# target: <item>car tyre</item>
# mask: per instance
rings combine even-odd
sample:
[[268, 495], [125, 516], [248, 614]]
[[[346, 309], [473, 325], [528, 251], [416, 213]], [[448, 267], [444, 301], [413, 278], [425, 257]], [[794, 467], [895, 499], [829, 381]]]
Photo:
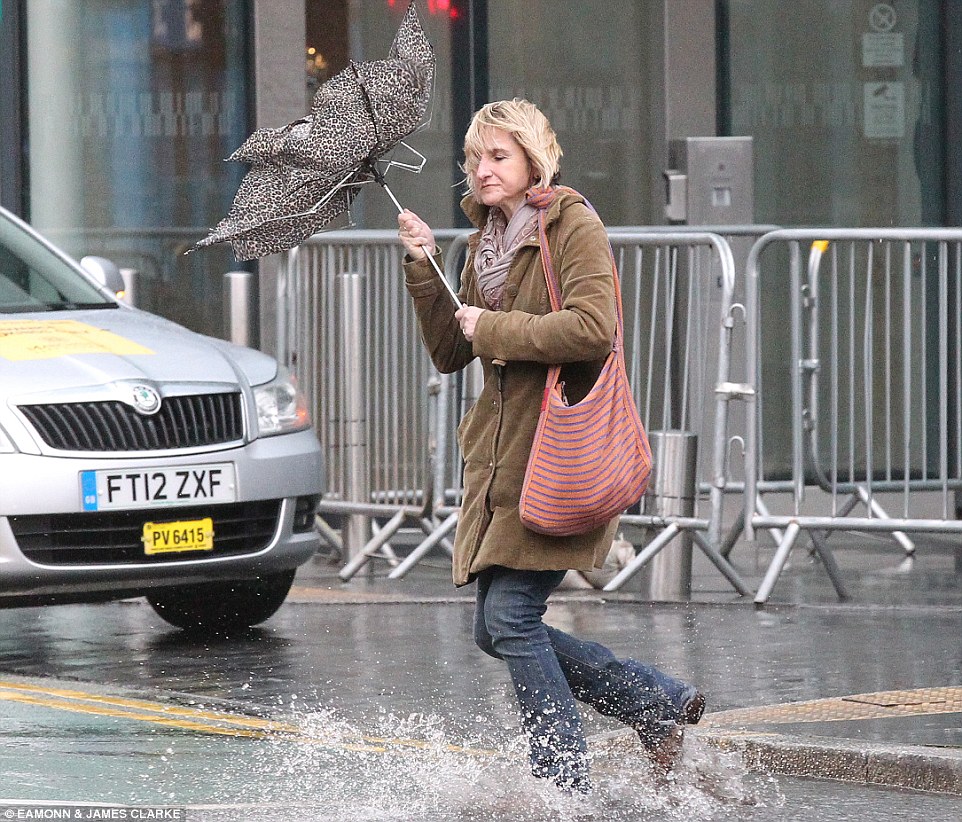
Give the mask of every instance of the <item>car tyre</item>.
[[266, 620], [278, 610], [285, 600], [292, 586], [296, 571], [293, 569], [249, 580], [206, 583], [158, 589], [147, 593], [146, 598], [157, 614], [170, 624], [185, 631], [209, 633], [227, 632], [250, 627]]

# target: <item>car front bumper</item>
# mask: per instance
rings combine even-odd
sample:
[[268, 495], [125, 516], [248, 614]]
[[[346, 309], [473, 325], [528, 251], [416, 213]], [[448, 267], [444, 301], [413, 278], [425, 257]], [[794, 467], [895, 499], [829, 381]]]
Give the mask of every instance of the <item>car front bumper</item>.
[[[58, 457], [17, 454], [0, 454], [0, 502], [0, 607], [6, 598], [23, 605], [23, 599], [76, 601], [122, 595], [164, 585], [250, 578], [296, 567], [314, 555], [320, 543], [306, 508], [322, 493], [324, 467], [320, 448], [313, 432], [307, 431], [259, 439], [242, 447], [184, 455], [152, 454], [105, 461], [102, 456]], [[84, 470], [148, 470], [154, 467], [188, 467], [215, 463], [233, 463], [236, 479], [236, 502], [229, 504], [162, 505], [123, 511], [84, 512], [79, 477]], [[208, 516], [214, 520], [214, 550], [146, 556], [138, 542], [145, 522], [191, 520]]]

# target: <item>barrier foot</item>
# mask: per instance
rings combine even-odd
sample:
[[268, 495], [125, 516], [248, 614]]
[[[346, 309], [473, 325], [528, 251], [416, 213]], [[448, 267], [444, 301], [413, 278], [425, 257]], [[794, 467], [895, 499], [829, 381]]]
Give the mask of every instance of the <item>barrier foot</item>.
[[[755, 508], [756, 513], [764, 517], [770, 516], [770, 512], [765, 503], [764, 503], [760, 494], [756, 495]], [[784, 537], [783, 532], [779, 528], [772, 527], [767, 529], [777, 545], [781, 544]]]
[[603, 591], [608, 592], [616, 591], [633, 576], [674, 538], [681, 530], [677, 524], [672, 523], [649, 543], [636, 557], [611, 580], [604, 586]]
[[[874, 515], [881, 519], [891, 519], [875, 498], [870, 499], [865, 488], [859, 485], [857, 492], [862, 501]], [[898, 531], [894, 531], [891, 536], [897, 543], [901, 545], [907, 557], [913, 557], [915, 552], [915, 544], [904, 532]]]
[[732, 564], [718, 551], [713, 548], [702, 534], [696, 531], [692, 533], [694, 541], [741, 596], [751, 596], [752, 591], [739, 575]]
[[800, 531], [798, 523], [792, 522], [785, 530], [783, 539], [777, 547], [776, 552], [754, 599], [755, 607], [761, 607], [767, 602], [785, 564]]
[[745, 514], [743, 509], [738, 515], [735, 522], [722, 543], [719, 550], [719, 554], [727, 560], [744, 529], [745, 521]]
[[437, 544], [442, 541], [449, 531], [456, 526], [460, 511], [452, 512], [440, 525], [436, 530], [423, 541], [395, 568], [389, 573], [388, 578], [393, 580], [403, 578], [409, 571], [416, 564]]
[[[426, 518], [421, 518], [421, 528], [427, 536], [431, 536], [439, 525], [438, 520], [433, 520]], [[453, 544], [448, 538], [442, 538], [439, 543], [442, 548], [453, 558], [454, 548]]]
[[836, 591], [839, 600], [847, 600], [849, 595], [841, 579], [840, 570], [836, 562], [833, 554], [822, 537], [814, 532], [812, 532], [811, 537], [814, 552], [819, 556], [832, 583]]
[[344, 553], [343, 542], [339, 533], [328, 524], [319, 513], [315, 517], [315, 526], [324, 541], [327, 542], [343, 559]]
[[[859, 497], [858, 493], [852, 493], [838, 509], [834, 511], [833, 517], [840, 519], [846, 517], [855, 507], [859, 501]], [[817, 536], [821, 538], [823, 545], [827, 546], [827, 542], [831, 537], [833, 532], [829, 530], [813, 531], [808, 532], [812, 542], [812, 546], [809, 551], [810, 558], [819, 552], [816, 543]]]
[[339, 573], [340, 580], [347, 582], [372, 558], [376, 555], [401, 526], [406, 516], [406, 512], [402, 510], [397, 512], [388, 522], [363, 548]]

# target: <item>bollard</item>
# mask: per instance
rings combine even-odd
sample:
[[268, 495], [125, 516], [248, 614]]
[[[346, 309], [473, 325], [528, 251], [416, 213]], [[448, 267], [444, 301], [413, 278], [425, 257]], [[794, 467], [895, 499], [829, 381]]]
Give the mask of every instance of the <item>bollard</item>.
[[[654, 462], [652, 478], [644, 501], [646, 514], [657, 516], [676, 516], [689, 517], [694, 514], [697, 464], [697, 435], [691, 432], [675, 430], [649, 432], [649, 436]], [[683, 530], [677, 540], [678, 544], [669, 545], [654, 556], [647, 565], [648, 597], [653, 600], [689, 600], [691, 591], [692, 539], [688, 530]]]
[[244, 346], [249, 346], [252, 338], [251, 329], [252, 312], [251, 307], [251, 296], [253, 276], [249, 271], [229, 271], [224, 276], [224, 326], [227, 333], [227, 338], [230, 342]]
[[[958, 575], [962, 575], [962, 545], [957, 540], [954, 546], [954, 572]], [[962, 519], [962, 490], [955, 490], [954, 494], [955, 502], [955, 509], [956, 519]]]
[[139, 295], [138, 292], [139, 270], [131, 268], [120, 268], [119, 271], [124, 284], [124, 293], [121, 302], [137, 308]]
[[[366, 337], [367, 330], [364, 320], [365, 274], [357, 272], [346, 272], [337, 277], [337, 299], [341, 307], [338, 340], [340, 353], [341, 371], [336, 380], [340, 390], [338, 409], [341, 417], [339, 425], [341, 454], [345, 480], [344, 495], [348, 502], [366, 503], [370, 501], [369, 477], [367, 467], [366, 416], [366, 400], [364, 388]], [[347, 563], [361, 554], [369, 538], [368, 516], [361, 514], [349, 514], [344, 516], [342, 532], [343, 556]]]
[[484, 377], [483, 373], [483, 369], [480, 358], [475, 358], [464, 370], [464, 385], [463, 392], [464, 398], [463, 402], [465, 410], [472, 407], [480, 396], [483, 386]]

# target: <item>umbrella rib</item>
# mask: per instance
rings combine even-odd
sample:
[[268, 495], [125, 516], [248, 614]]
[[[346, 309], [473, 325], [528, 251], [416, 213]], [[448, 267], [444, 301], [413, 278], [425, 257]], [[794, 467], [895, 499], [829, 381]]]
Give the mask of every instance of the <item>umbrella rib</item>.
[[414, 163], [403, 162], [392, 158], [388, 160], [381, 160], [381, 162], [385, 162], [388, 169], [391, 167], [396, 167], [412, 173], [421, 174], [426, 163], [426, 157], [404, 141], [400, 141], [398, 145], [402, 146], [417, 157], [420, 162]]
[[314, 213], [333, 198], [333, 196], [343, 189], [355, 185], [367, 184], [371, 181], [361, 181], [351, 184], [347, 181], [355, 174], [355, 170], [351, 170], [325, 195], [309, 209], [305, 211], [292, 214], [288, 213], [271, 218], [263, 220], [259, 225], [263, 226], [293, 218], [309, 216]]
[[[375, 148], [381, 144], [381, 138], [378, 130], [375, 112], [364, 82], [356, 65], [352, 60], [350, 67], [354, 75], [361, 93], [362, 100], [369, 116], [376, 140]], [[373, 148], [369, 157], [374, 154]]]

